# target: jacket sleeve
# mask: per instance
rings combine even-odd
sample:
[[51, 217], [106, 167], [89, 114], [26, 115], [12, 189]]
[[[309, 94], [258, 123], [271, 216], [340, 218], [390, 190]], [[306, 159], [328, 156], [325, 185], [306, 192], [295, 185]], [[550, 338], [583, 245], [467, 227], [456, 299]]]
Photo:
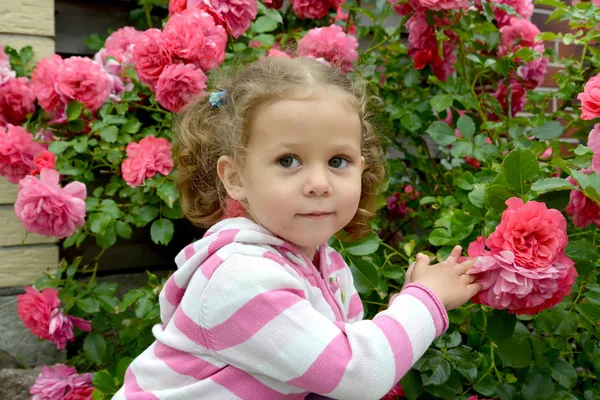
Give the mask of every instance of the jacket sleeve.
[[374, 319], [351, 323], [333, 322], [313, 308], [307, 299], [301, 282], [278, 263], [264, 258], [235, 254], [223, 262], [211, 277], [200, 296], [202, 306], [193, 315], [192, 319], [198, 324], [203, 343], [221, 360], [247, 372], [263, 375], [308, 391], [340, 399], [378, 399], [389, 391], [423, 354], [435, 338], [447, 329], [448, 321], [446, 312], [437, 297], [424, 286], [411, 284], [391, 301], [388, 309], [376, 315]]

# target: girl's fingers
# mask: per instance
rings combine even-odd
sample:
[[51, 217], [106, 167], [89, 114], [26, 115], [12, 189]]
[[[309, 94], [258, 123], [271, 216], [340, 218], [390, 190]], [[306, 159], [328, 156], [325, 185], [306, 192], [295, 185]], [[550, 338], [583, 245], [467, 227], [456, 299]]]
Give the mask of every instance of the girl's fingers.
[[468, 285], [473, 283], [477, 280], [477, 276], [473, 275], [464, 274], [459, 277], [462, 280], [460, 281], [466, 285]]
[[466, 286], [467, 290], [468, 294], [469, 292], [469, 297], [472, 297], [482, 290], [482, 285], [479, 283], [473, 283]]
[[413, 270], [425, 266], [429, 265], [430, 261], [428, 256], [424, 254], [420, 253], [418, 253], [416, 258], [416, 262], [414, 264]]
[[445, 262], [452, 263], [456, 263], [460, 257], [462, 252], [462, 247], [460, 246], [455, 246], [450, 254], [445, 261]]
[[413, 270], [414, 270], [416, 263], [412, 263], [407, 270], [405, 274], [405, 281], [406, 283], [410, 283]]
[[456, 265], [455, 267], [458, 274], [461, 275], [466, 273], [475, 266], [475, 264], [477, 260], [477, 258], [473, 258]]

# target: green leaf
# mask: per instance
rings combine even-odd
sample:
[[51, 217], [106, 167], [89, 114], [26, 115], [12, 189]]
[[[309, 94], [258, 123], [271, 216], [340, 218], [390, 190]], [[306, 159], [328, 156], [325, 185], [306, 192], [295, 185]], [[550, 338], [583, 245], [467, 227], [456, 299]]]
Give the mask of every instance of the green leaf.
[[157, 194], [171, 209], [179, 196], [179, 193], [175, 184], [173, 181], [167, 181], [157, 188]]
[[515, 400], [519, 398], [516, 396], [517, 392], [514, 386], [513, 386], [509, 384], [503, 384], [501, 385], [496, 387], [496, 393], [500, 398], [502, 400]]
[[275, 21], [279, 23], [282, 23], [283, 21], [281, 13], [277, 10], [272, 8], [268, 8], [266, 7], [262, 10], [261, 10], [264, 15], [270, 19]]
[[504, 365], [516, 368], [523, 368], [529, 366], [532, 359], [532, 351], [531, 342], [529, 336], [523, 335], [517, 335], [498, 342], [498, 353]]
[[106, 213], [113, 217], [115, 219], [116, 219], [120, 218], [123, 214], [119, 208], [116, 202], [110, 199], [105, 199], [101, 202], [100, 207], [101, 211]]
[[353, 260], [350, 265], [350, 268], [353, 275], [355, 286], [360, 293], [366, 293], [379, 285], [379, 275], [377, 267], [370, 261], [358, 258]]
[[460, 345], [462, 339], [460, 333], [457, 331], [451, 332], [453, 333], [443, 335], [437, 338], [434, 342], [435, 346], [439, 348], [443, 348], [445, 347], [450, 348], [454, 348]]
[[419, 373], [413, 369], [411, 369], [403, 376], [400, 382], [404, 390], [406, 398], [409, 400], [417, 400], [423, 391], [423, 387]]
[[68, 122], [68, 128], [71, 132], [76, 133], [82, 133], [86, 126], [86, 121], [85, 121], [81, 119], [76, 119], [76, 120]]
[[443, 228], [435, 228], [431, 233], [429, 237], [429, 241], [432, 245], [437, 246], [441, 246], [446, 244], [452, 241], [453, 239], [448, 230]]
[[75, 100], [71, 100], [67, 106], [66, 110], [67, 120], [70, 121], [74, 121], [78, 119], [81, 114], [83, 110], [84, 106], [83, 104]]
[[451, 151], [452, 156], [459, 158], [462, 158], [467, 156], [471, 156], [473, 153], [473, 144], [470, 142], [461, 140], [454, 144], [453, 145]]
[[92, 382], [95, 388], [102, 391], [106, 394], [113, 394], [117, 391], [117, 387], [115, 385], [114, 379], [110, 373], [106, 370], [101, 370], [93, 374]]
[[49, 146], [48, 150], [54, 154], [57, 155], [61, 155], [71, 144], [70, 142], [62, 141], [53, 141]]
[[358, 256], [367, 255], [374, 253], [379, 247], [381, 240], [373, 231], [367, 237], [356, 242], [350, 243], [344, 247], [347, 252], [352, 255]]
[[424, 386], [433, 385], [441, 385], [449, 379], [451, 371], [451, 365], [447, 360], [443, 359], [432, 369], [431, 374], [425, 373], [421, 374]]
[[272, 46], [275, 42], [275, 36], [271, 34], [260, 34], [251, 39], [259, 42], [266, 47], [268, 47]]
[[136, 134], [139, 130], [141, 128], [141, 124], [137, 119], [133, 118], [128, 120], [125, 124], [123, 124], [121, 128], [121, 132], [126, 133], [132, 134]]
[[265, 16], [259, 16], [252, 25], [252, 28], [255, 33], [261, 33], [270, 32], [278, 28], [279, 23], [272, 19]]
[[496, 386], [492, 381], [486, 379], [482, 381], [477, 383], [473, 386], [474, 390], [481, 394], [485, 396], [492, 396], [496, 394]]
[[570, 190], [574, 190], [577, 188], [566, 180], [562, 178], [547, 178], [539, 180], [533, 183], [531, 187], [532, 190], [540, 194], [552, 191]]
[[589, 303], [582, 303], [584, 304], [579, 304], [575, 307], [580, 313], [584, 317], [593, 324], [596, 324], [600, 319], [600, 305]]
[[124, 381], [124, 377], [127, 369], [133, 360], [131, 357], [122, 357], [119, 361], [117, 365], [115, 377], [119, 383], [125, 382]]
[[531, 377], [527, 379], [523, 386], [522, 391], [522, 398], [530, 400], [546, 400], [551, 399], [555, 391], [555, 387], [549, 375], [542, 375], [541, 373], [537, 373]]
[[430, 99], [430, 103], [431, 105], [438, 113], [447, 110], [452, 104], [452, 98], [451, 96], [442, 94], [439, 94]]
[[129, 121], [127, 117], [116, 115], [107, 115], [107, 116], [103, 118], [103, 122], [107, 125], [122, 125], [128, 122]]
[[573, 241], [568, 244], [565, 249], [565, 254], [576, 262], [576, 264], [584, 263], [587, 264], [596, 264], [598, 261], [599, 255], [598, 251], [595, 247], [591, 246], [589, 240], [581, 240], [577, 241]]
[[431, 124], [427, 130], [427, 132], [436, 143], [441, 146], [446, 146], [454, 143], [457, 139], [453, 129], [445, 123], [438, 121], [436, 121]]
[[95, 298], [89, 297], [83, 297], [85, 298], [77, 299], [75, 302], [78, 307], [83, 311], [89, 314], [93, 314], [98, 312], [100, 307], [99, 303]]
[[95, 332], [90, 332], [86, 337], [83, 344], [83, 348], [86, 355], [91, 361], [97, 364], [102, 364], [103, 360], [106, 350], [106, 343], [104, 338], [99, 334]]
[[526, 149], [516, 149], [507, 155], [503, 163], [503, 170], [508, 186], [522, 196], [529, 190], [529, 181], [536, 179], [539, 171], [539, 163], [534, 153]]
[[458, 119], [457, 123], [457, 127], [463, 138], [467, 140], [471, 140], [475, 134], [476, 128], [472, 118], [467, 115], [463, 115]]
[[166, 219], [158, 219], [154, 221], [151, 227], [151, 237], [153, 242], [157, 244], [162, 244], [167, 245], [171, 240], [173, 236], [174, 232], [174, 226], [172, 220]]
[[537, 138], [542, 140], [546, 140], [556, 138], [561, 136], [564, 131], [564, 128], [560, 122], [556, 121], [548, 121], [540, 126], [535, 128], [531, 131], [531, 135], [535, 136]]
[[113, 143], [117, 141], [119, 129], [116, 126], [110, 125], [102, 128], [100, 132], [100, 136], [106, 141], [110, 143]]
[[116, 226], [116, 231], [119, 236], [128, 239], [130, 239], [132, 235], [132, 230], [131, 226], [127, 223], [123, 221], [117, 221]]
[[157, 207], [151, 205], [147, 205], [140, 208], [134, 208], [131, 213], [133, 220], [137, 227], [142, 227], [146, 225], [153, 220], [158, 216], [159, 210]]
[[88, 219], [90, 230], [94, 233], [99, 234], [105, 230], [113, 221], [113, 217], [109, 214], [102, 212], [96, 213], [91, 215]]
[[478, 208], [483, 208], [485, 201], [485, 185], [480, 184], [476, 184], [474, 190], [471, 191], [468, 195], [468, 197], [471, 203]]
[[148, 313], [155, 305], [153, 301], [146, 297], [143, 297], [138, 300], [136, 304], [135, 311], [135, 315], [139, 318], [141, 319], [145, 317]]
[[568, 389], [574, 386], [577, 380], [577, 373], [575, 369], [572, 365], [565, 361], [561, 359], [557, 359], [552, 363], [551, 367], [552, 373], [552, 377], [562, 386]]
[[91, 398], [93, 400], [105, 400], [106, 396], [103, 392], [96, 388], [94, 388]]
[[506, 311], [494, 310], [491, 317], [488, 318], [488, 333], [490, 337], [493, 341], [498, 342], [507, 338], [513, 335], [515, 328], [517, 320], [515, 314], [510, 314]]
[[97, 234], [96, 238], [96, 242], [100, 247], [104, 249], [108, 248], [112, 246], [116, 243], [116, 237], [117, 237], [115, 225], [111, 223], [103, 232]]

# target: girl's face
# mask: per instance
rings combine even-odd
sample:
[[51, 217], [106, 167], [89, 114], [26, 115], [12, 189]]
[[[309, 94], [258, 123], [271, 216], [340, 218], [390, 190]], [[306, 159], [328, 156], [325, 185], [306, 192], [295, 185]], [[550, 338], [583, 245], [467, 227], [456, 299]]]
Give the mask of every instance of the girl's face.
[[361, 194], [361, 177], [365, 159], [361, 155], [362, 132], [361, 123], [358, 113], [352, 110], [342, 95], [322, 90], [305, 100], [280, 100], [260, 107], [255, 111], [253, 129], [249, 142], [246, 162], [240, 176], [243, 195], [249, 206], [251, 215], [262, 225], [277, 235], [293, 243], [312, 259], [317, 245], [324, 243], [352, 220], [357, 210]]

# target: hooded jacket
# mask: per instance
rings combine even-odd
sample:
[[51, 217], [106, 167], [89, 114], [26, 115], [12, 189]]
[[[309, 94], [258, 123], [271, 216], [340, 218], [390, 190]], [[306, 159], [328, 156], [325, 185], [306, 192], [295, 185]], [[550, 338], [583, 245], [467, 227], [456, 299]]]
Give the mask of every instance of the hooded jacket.
[[437, 297], [426, 287], [412, 283], [391, 299], [388, 309], [378, 313], [373, 320], [363, 320], [363, 306], [354, 286], [351, 271], [337, 252], [325, 244], [318, 247], [314, 262], [293, 246], [246, 218], [232, 218], [217, 223], [198, 241], [185, 247], [175, 259], [178, 268], [168, 280], [160, 294], [161, 323], [153, 327], [155, 342], [131, 363], [126, 373], [124, 385], [113, 398], [119, 400], [162, 400], [241, 399], [246, 400], [303, 399], [311, 392], [337, 399], [378, 399], [387, 393], [422, 355], [436, 337], [448, 328], [447, 314]]

